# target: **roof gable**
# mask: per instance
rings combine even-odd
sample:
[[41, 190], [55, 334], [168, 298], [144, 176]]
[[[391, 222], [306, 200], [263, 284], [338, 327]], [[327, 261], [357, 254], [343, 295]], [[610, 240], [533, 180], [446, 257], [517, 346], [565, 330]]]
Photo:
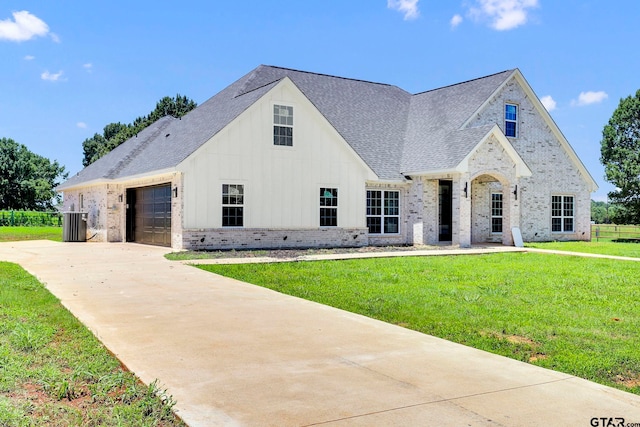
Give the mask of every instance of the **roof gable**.
[[163, 118], [76, 175], [60, 186], [61, 190], [99, 180], [125, 179], [132, 176], [174, 169], [284, 79], [289, 79], [381, 180], [402, 180], [403, 174], [420, 173], [426, 171], [455, 170], [491, 130], [492, 126], [468, 127], [472, 120], [509, 81], [515, 78], [522, 85], [573, 161], [594, 188], [596, 184], [518, 70], [511, 70], [413, 95], [395, 86], [270, 66], [261, 65], [236, 81], [180, 119]]
[[410, 171], [439, 170], [454, 168], [476, 145], [480, 137], [484, 136], [488, 129], [461, 131], [463, 123], [510, 77], [513, 69], [481, 78], [417, 94], [412, 96], [408, 120], [408, 124], [402, 160], [402, 172], [406, 174]]

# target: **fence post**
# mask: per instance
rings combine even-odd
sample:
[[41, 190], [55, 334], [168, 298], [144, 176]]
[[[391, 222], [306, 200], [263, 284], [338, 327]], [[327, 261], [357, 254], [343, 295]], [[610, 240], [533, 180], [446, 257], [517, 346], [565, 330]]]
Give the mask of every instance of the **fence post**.
[[15, 217], [13, 209], [10, 213], [10, 222], [11, 226], [14, 226], [15, 224]]

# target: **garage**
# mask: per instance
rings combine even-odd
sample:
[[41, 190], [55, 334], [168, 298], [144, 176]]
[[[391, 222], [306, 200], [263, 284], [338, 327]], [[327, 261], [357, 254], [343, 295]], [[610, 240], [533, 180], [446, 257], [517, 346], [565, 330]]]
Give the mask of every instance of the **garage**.
[[171, 186], [169, 184], [156, 186], [127, 189], [127, 241], [162, 246], [171, 246]]

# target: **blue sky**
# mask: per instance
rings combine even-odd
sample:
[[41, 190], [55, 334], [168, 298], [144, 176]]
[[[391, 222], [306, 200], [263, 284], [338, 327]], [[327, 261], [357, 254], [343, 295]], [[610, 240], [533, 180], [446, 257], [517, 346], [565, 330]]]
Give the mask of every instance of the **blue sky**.
[[602, 201], [613, 187], [604, 181], [604, 169], [599, 163], [601, 131], [621, 99], [640, 89], [640, 57], [637, 53], [637, 42], [640, 38], [640, 4], [635, 1], [573, 0], [349, 0], [267, 1], [263, 0], [154, 2], [145, 0], [100, 2], [4, 0], [0, 5], [0, 136], [14, 139], [40, 155], [60, 161], [72, 175], [82, 169], [82, 142], [111, 122], [128, 122], [151, 111], [162, 96], [185, 95], [201, 103], [258, 65], [266, 64], [396, 85], [410, 92], [419, 92], [519, 67], [601, 188], [592, 198]]

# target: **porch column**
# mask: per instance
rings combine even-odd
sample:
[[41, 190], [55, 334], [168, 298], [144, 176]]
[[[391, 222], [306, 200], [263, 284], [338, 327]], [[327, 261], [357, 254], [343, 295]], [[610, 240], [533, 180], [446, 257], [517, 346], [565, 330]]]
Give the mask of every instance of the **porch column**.
[[520, 227], [521, 209], [520, 211], [521, 199], [521, 187], [517, 179], [508, 186], [508, 194], [505, 194], [508, 205], [508, 210], [507, 210], [509, 217], [507, 223], [509, 228], [505, 234], [503, 231], [503, 237], [502, 242], [504, 245], [511, 246], [514, 244], [512, 232], [513, 227]]
[[459, 185], [454, 185], [453, 206], [454, 217], [457, 218], [457, 227], [458, 233], [455, 233], [456, 226], [454, 223], [454, 235], [458, 235], [458, 242], [452, 242], [453, 244], [458, 243], [460, 247], [467, 248], [471, 246], [471, 182], [469, 178], [469, 174], [462, 174], [457, 183]]

